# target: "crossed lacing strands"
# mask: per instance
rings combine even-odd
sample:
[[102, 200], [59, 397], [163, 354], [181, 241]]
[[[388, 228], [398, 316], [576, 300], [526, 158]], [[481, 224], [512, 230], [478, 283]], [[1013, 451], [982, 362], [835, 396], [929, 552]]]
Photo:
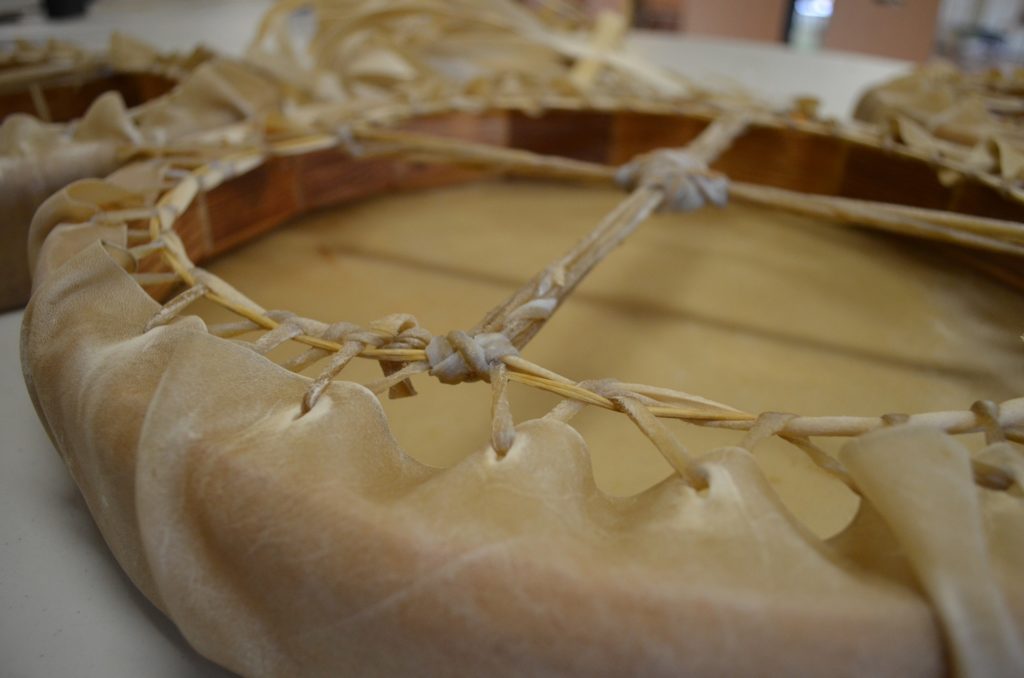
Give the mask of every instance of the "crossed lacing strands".
[[[370, 348], [379, 349], [403, 349], [424, 350], [433, 336], [418, 324], [413, 316], [406, 314], [393, 314], [372, 322], [367, 329], [345, 321], [328, 324], [312, 319], [300, 317], [288, 310], [267, 311], [266, 317], [278, 324], [254, 342], [242, 343], [263, 356], [283, 344], [301, 337], [316, 337], [339, 346], [336, 352], [322, 347], [310, 347], [302, 353], [284, 362], [283, 366], [293, 371], [300, 372], [329, 356], [327, 365], [312, 382], [303, 399], [302, 415], [314, 407], [332, 380], [354, 359]], [[380, 361], [386, 378], [371, 390], [378, 392], [389, 389], [391, 397], [402, 397], [414, 395], [415, 391], [404, 374], [393, 380], [388, 377], [400, 370], [401, 365], [392, 362]], [[263, 328], [251, 319], [210, 327], [210, 333], [229, 338]]]
[[[499, 455], [508, 452], [515, 437], [506, 389], [507, 374], [503, 359], [517, 353], [536, 334], [583, 278], [658, 208], [680, 211], [697, 210], [707, 202], [723, 205], [727, 195], [727, 179], [707, 170], [707, 162], [724, 149], [746, 124], [743, 118], [724, 118], [709, 127], [687, 149], [663, 150], [647, 154], [622, 167], [617, 177], [621, 185], [632, 190], [632, 195], [568, 252], [513, 294], [506, 302], [490, 312], [471, 332], [454, 331], [443, 337], [434, 337], [427, 346], [426, 355], [430, 373], [444, 383], [455, 384], [470, 380], [483, 380], [492, 383], [492, 446]], [[706, 480], [682, 445], [650, 411], [641, 399], [608, 382], [592, 382], [590, 390], [610, 400], [647, 435], [681, 476], [695, 487], [706, 486]], [[425, 367], [421, 364], [393, 374], [392, 379], [407, 376]]]
[[[684, 211], [734, 200], [972, 246], [1021, 254], [1013, 224], [893, 205], [809, 195], [730, 181], [708, 167], [749, 124], [745, 114], [722, 114], [685, 148], [661, 150], [639, 156], [616, 170], [594, 164], [473, 143], [384, 130], [347, 130], [336, 143], [352, 152], [353, 138], [370, 144], [357, 147], [361, 156], [412, 154], [416, 159], [495, 168], [531, 176], [617, 183], [631, 193], [589, 233], [470, 329], [433, 336], [408, 315], [387, 316], [365, 328], [342, 322], [330, 325], [282, 311], [265, 312], [221, 279], [193, 266], [174, 232], [170, 217], [183, 212], [189, 200], [241, 170], [227, 164], [211, 174], [202, 166], [161, 198], [152, 214], [149, 232], [153, 243], [129, 258], [160, 251], [172, 270], [168, 273], [136, 273], [140, 285], [183, 281], [189, 288], [165, 304], [148, 327], [166, 323], [202, 296], [243, 317], [244, 321], [211, 327], [210, 332], [227, 337], [258, 330], [266, 333], [248, 346], [265, 354], [288, 340], [308, 345], [307, 351], [284, 364], [298, 372], [329, 356], [328, 364], [312, 382], [303, 399], [302, 414], [312, 409], [335, 377], [357, 355], [379, 361], [385, 377], [367, 386], [377, 394], [413, 395], [410, 377], [428, 372], [445, 383], [484, 380], [492, 385], [492, 448], [502, 456], [514, 443], [515, 429], [506, 390], [510, 379], [548, 390], [566, 397], [548, 416], [567, 420], [585, 404], [623, 411], [654, 444], [685, 481], [698, 489], [707, 483], [701, 468], [658, 417], [668, 417], [750, 432], [742, 445], [749, 448], [775, 434], [802, 450], [819, 466], [854, 488], [843, 466], [811, 441], [812, 435], [848, 436], [904, 422], [932, 425], [953, 433], [982, 430], [994, 441], [1001, 436], [1023, 442], [1024, 398], [1000, 406], [984, 401], [970, 411], [872, 417], [804, 417], [773, 412], [756, 416], [692, 394], [611, 380], [575, 382], [523, 359], [519, 353], [586, 275], [657, 210]], [[1020, 482], [1008, 471], [975, 461], [975, 478], [982, 486], [1005, 490]], [[288, 141], [287, 154], [324, 146], [325, 140], [317, 136], [307, 141]], [[242, 169], [258, 164], [258, 158], [239, 157]], [[173, 203], [174, 210], [162, 209], [164, 201]]]
[[[617, 178], [622, 186], [633, 190], [628, 198], [570, 250], [487, 315], [471, 332], [456, 330], [442, 336], [433, 336], [408, 315], [393, 315], [371, 324], [368, 329], [344, 322], [328, 325], [284, 311], [270, 311], [265, 316], [277, 324], [248, 347], [263, 355], [298, 337], [313, 336], [341, 345], [311, 384], [303, 399], [302, 414], [313, 408], [335, 376], [368, 347], [422, 349], [426, 359], [404, 365], [382, 361], [386, 378], [369, 386], [376, 392], [390, 390], [393, 397], [413, 394], [409, 377], [427, 371], [446, 385], [481, 380], [492, 384], [492, 446], [499, 455], [505, 454], [515, 441], [514, 425], [507, 393], [508, 374], [503, 359], [519, 355], [519, 350], [534, 336], [584, 277], [658, 208], [690, 212], [709, 202], [723, 205], [727, 194], [727, 180], [707, 169], [708, 159], [727, 145], [716, 140], [734, 137], [746, 124], [743, 119], [723, 118], [698, 137], [688, 150], [665, 150], [647, 154], [622, 167]], [[689, 484], [702, 487], [707, 482], [683, 447], [648, 408], [650, 403], [608, 382], [594, 382], [592, 391], [608, 399], [635, 422]], [[146, 328], [166, 323], [209, 290], [206, 285], [198, 284], [166, 303]], [[328, 356], [327, 349], [313, 347], [284, 364], [290, 369], [300, 370]], [[258, 323], [248, 320], [210, 329], [215, 335], [228, 336], [260, 329]]]

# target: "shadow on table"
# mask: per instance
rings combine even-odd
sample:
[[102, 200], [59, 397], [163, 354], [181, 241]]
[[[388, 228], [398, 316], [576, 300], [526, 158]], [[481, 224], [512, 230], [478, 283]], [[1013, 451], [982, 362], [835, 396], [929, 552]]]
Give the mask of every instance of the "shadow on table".
[[173, 622], [149, 601], [137, 588], [117, 562], [94, 522], [87, 506], [78, 489], [61, 464], [65, 479], [61, 493], [61, 501], [70, 515], [74, 515], [75, 529], [71, 531], [89, 548], [100, 555], [101, 560], [109, 566], [109, 570], [118, 578], [124, 594], [147, 619], [154, 629], [160, 633], [165, 640], [177, 650], [191, 678], [227, 678], [235, 675], [204, 657], [190, 646]]

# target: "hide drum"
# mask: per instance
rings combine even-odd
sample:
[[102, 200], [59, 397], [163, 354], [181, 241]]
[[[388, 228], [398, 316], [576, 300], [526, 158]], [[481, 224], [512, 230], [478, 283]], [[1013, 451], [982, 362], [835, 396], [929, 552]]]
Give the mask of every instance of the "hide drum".
[[[1008, 258], [836, 223], [856, 220], [812, 218], [816, 198], [803, 198], [804, 216], [756, 205], [759, 190], [734, 178], [760, 169], [758, 134], [773, 134], [784, 147], [814, 136], [755, 127], [736, 140], [729, 204], [647, 215], [659, 202], [694, 198], [715, 202], [720, 175], [704, 167], [641, 180], [623, 199], [624, 169], [514, 151], [535, 144], [511, 114], [493, 146], [490, 122], [457, 116], [412, 123], [434, 127], [436, 138], [401, 130], [361, 130], [359, 144], [323, 134], [272, 141], [269, 154], [244, 151], [210, 162], [147, 160], [65, 188], [41, 206], [29, 237], [35, 288], [24, 319], [23, 357], [29, 391], [111, 548], [132, 579], [204, 655], [242, 674], [599, 675], [943, 675], [1012, 675], [1024, 655], [1018, 630], [1024, 605], [1020, 427], [1024, 373], [1019, 367], [1024, 296]], [[558, 135], [572, 115], [540, 119], [567, 155], [586, 157], [591, 146]], [[800, 187], [816, 180], [813, 164], [796, 164], [767, 182]], [[843, 165], [855, 187], [885, 191], [885, 180], [861, 167]], [[500, 334], [469, 328], [504, 298]], [[688, 149], [698, 149], [731, 122], [726, 119], [691, 134]], [[1005, 222], [974, 220], [970, 227], [1013, 231]], [[633, 158], [618, 135], [605, 152]], [[527, 348], [523, 331], [533, 322], [545, 328]], [[588, 248], [602, 248], [600, 264], [587, 274]], [[686, 118], [661, 117], [663, 131], [687, 125]], [[933, 211], [912, 213], [947, 222], [959, 216]], [[678, 162], [658, 152], [637, 162]], [[512, 178], [555, 172], [563, 179]]]
[[[1018, 676], [1024, 674], [1024, 314], [1022, 157], [1011, 138], [970, 148], [935, 135], [934, 120], [887, 120], [877, 125], [820, 120], [809, 99], [776, 111], [740, 93], [712, 92], [614, 49], [628, 22], [606, 14], [587, 35], [557, 2], [544, 20], [505, 0], [316, 1], [275, 3], [242, 62], [205, 62], [169, 94], [130, 111], [112, 94], [67, 128], [19, 118], [3, 129], [21, 150], [0, 175], [2, 185], [38, 184], [10, 194], [35, 213], [30, 227], [12, 215], [5, 232], [27, 241], [33, 293], [23, 319], [22, 365], [33, 403], [116, 558], [132, 580], [204, 657], [246, 676]], [[24, 260], [9, 256], [9, 300], [21, 299]]]
[[[919, 244], [759, 208], [732, 206], [693, 213], [656, 215], [595, 270], [527, 349], [531, 360], [578, 380], [610, 375], [627, 382], [668, 385], [746, 410], [859, 415], [953, 409], [984, 397], [1002, 400], [1024, 391], [1018, 319], [1024, 317], [1024, 296]], [[364, 326], [387, 311], [409, 311], [427, 328], [467, 327], [581, 237], [622, 199], [614, 189], [513, 180], [491, 181], [379, 196], [304, 216], [207, 266], [267, 308], [284, 308], [325, 322], [343, 318]], [[426, 464], [445, 468], [488, 445], [490, 401], [487, 384], [444, 385], [424, 378], [416, 398], [383, 399], [390, 426], [405, 453]], [[780, 440], [766, 440], [757, 450], [758, 462], [788, 508], [819, 537], [831, 537], [850, 522], [858, 504], [855, 494]], [[591, 407], [572, 420], [591, 450], [597, 487], [616, 496], [635, 495], [669, 476], [672, 469], [623, 416]], [[737, 442], [737, 432], [672, 423], [683, 443], [697, 455]], [[541, 391], [518, 387], [512, 400], [517, 421], [542, 417], [559, 399]], [[346, 368], [344, 378], [369, 383], [381, 375], [376, 363], [359, 361]], [[200, 307], [207, 322], [230, 321], [231, 315], [212, 305]], [[299, 349], [283, 346], [273, 357], [283, 359]], [[977, 447], [983, 436], [965, 437]]]

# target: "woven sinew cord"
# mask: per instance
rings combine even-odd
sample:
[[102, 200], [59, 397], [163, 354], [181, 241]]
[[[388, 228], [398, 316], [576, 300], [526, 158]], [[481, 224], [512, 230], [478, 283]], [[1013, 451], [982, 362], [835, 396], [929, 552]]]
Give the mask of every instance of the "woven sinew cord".
[[[536, 335], [565, 299], [595, 267], [620, 245], [660, 206], [683, 212], [698, 209], [708, 202], [723, 204], [727, 189], [724, 177], [710, 173], [707, 167], [747, 125], [745, 117], [730, 116], [717, 119], [684, 149], [656, 151], [622, 167], [617, 178], [620, 184], [633, 191], [612, 213], [568, 252], [546, 268], [478, 323], [473, 332], [501, 331], [518, 350]], [[664, 425], [650, 412], [642, 401], [620, 387], [596, 392], [607, 397], [636, 424], [686, 482], [695, 487], [706, 487], [706, 481], [692, 457]], [[506, 452], [513, 438], [504, 383], [494, 385], [495, 414], [502, 414], [501, 426], [496, 415], [492, 444], [500, 455]]]
[[[265, 313], [226, 283], [192, 265], [173, 232], [173, 222], [197, 193], [263, 160], [244, 153], [216, 161], [215, 181], [202, 181], [210, 165], [201, 164], [160, 200], [150, 223], [151, 251], [161, 243], [172, 274], [135, 274], [141, 284], [162, 284], [174, 279], [195, 288], [203, 277], [203, 293], [189, 291], [169, 302], [160, 314], [164, 323], [201, 296], [242, 316], [244, 328], [268, 330], [271, 337], [255, 343], [257, 351], [292, 340], [309, 345], [304, 365], [335, 354], [308, 390], [301, 411], [312, 408], [329, 383], [354, 356], [376, 358], [385, 369], [385, 378], [370, 386], [376, 393], [411, 394], [410, 376], [429, 371], [447, 384], [477, 379], [492, 382], [492, 444], [499, 455], [507, 451], [515, 437], [506, 388], [512, 380], [555, 392], [574, 401], [622, 411], [631, 418], [686, 481], [697, 488], [706, 484], [698, 466], [657, 418], [666, 416], [727, 428], [752, 429], [759, 418], [715, 402], [678, 392], [634, 385], [612, 385], [605, 382], [574, 382], [526, 361], [518, 353], [587, 274], [657, 209], [695, 210], [708, 202], [721, 205], [726, 196], [801, 214], [824, 216], [840, 221], [1018, 255], [1024, 254], [1019, 224], [884, 204], [803, 194], [733, 182], [707, 168], [745, 128], [749, 120], [744, 115], [722, 115], [686, 148], [654, 151], [616, 170], [593, 164], [480, 144], [392, 131], [362, 130], [356, 132], [362, 142], [382, 144], [383, 148], [358, 147], [360, 154], [410, 157], [480, 167], [495, 167], [510, 173], [553, 178], [616, 182], [633, 192], [573, 248], [492, 311], [470, 332], [454, 331], [443, 337], [433, 336], [415, 324], [359, 335], [359, 329], [346, 325], [348, 333], [329, 332], [326, 325], [280, 313]], [[772, 433], [802, 449], [818, 465], [843, 480], [845, 471], [809, 440], [811, 435], [855, 435], [886, 424], [883, 417], [788, 417]], [[918, 419], [955, 433], [995, 426], [1010, 440], [1024, 440], [1018, 429], [1023, 400], [1010, 402], [993, 420], [988, 410], [914, 415]], [[976, 479], [987, 487], [1006, 489], [1018, 481], [1005, 470], [975, 466]], [[308, 144], [323, 145], [322, 137], [284, 142], [289, 154]], [[656, 398], [642, 395], [641, 390], [658, 391]]]

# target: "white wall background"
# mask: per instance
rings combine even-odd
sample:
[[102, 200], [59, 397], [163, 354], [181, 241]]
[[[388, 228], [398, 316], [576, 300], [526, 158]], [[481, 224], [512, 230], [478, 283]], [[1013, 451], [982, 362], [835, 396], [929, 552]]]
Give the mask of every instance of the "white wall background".
[[1021, 15], [1024, 10], [1024, 0], [943, 0], [940, 10], [939, 19], [940, 33], [944, 33], [957, 27], [977, 21], [980, 25], [990, 29], [999, 30], [1006, 30], [1019, 24]]

